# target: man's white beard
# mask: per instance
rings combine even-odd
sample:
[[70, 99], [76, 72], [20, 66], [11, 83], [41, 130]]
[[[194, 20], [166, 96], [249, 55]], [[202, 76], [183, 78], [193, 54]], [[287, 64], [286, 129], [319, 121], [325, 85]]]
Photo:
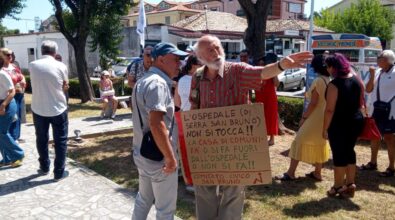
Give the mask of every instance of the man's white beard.
[[221, 55], [220, 60], [214, 61], [213, 62], [209, 62], [203, 61], [203, 64], [207, 66], [210, 69], [218, 70], [218, 73], [222, 78], [223, 74], [225, 61], [225, 57]]

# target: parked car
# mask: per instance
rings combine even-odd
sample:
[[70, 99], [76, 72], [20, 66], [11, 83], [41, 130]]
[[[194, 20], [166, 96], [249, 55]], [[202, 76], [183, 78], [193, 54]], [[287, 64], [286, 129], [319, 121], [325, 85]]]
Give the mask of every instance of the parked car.
[[[110, 67], [113, 71], [115, 76], [118, 77], [122, 77], [125, 75], [127, 66], [131, 63], [137, 59], [139, 59], [139, 57], [117, 57], [115, 61], [113, 61], [110, 63], [111, 67]], [[99, 66], [97, 66], [94, 70], [93, 74], [91, 75], [94, 77], [100, 77], [101, 71], [102, 73], [102, 68]]]
[[306, 79], [306, 69], [304, 68], [296, 68], [294, 69], [290, 69], [286, 70], [278, 75], [279, 82], [280, 82], [277, 90], [280, 91], [288, 90], [292, 89], [296, 87], [299, 91], [305, 87]]
[[117, 77], [121, 77], [125, 76], [127, 67], [130, 64], [134, 61], [141, 58], [137, 57], [119, 57], [121, 58], [119, 62], [117, 62], [114, 66], [113, 64], [111, 68], [112, 68], [114, 72]]

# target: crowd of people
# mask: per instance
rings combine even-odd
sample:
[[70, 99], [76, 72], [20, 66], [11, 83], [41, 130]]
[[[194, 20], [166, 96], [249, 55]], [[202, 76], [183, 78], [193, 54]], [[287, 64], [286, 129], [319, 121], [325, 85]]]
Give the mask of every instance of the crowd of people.
[[[250, 64], [247, 50], [240, 53], [240, 62], [227, 62], [221, 42], [216, 36], [206, 35], [198, 39], [196, 44], [185, 52], [170, 43], [159, 43], [154, 46], [145, 46], [142, 58], [131, 63], [127, 68], [128, 84], [133, 90], [131, 97], [132, 118], [134, 126], [133, 151], [133, 158], [139, 173], [139, 187], [132, 218], [138, 220], [146, 218], [153, 203], [157, 210], [156, 219], [172, 219], [176, 209], [179, 163], [176, 149], [178, 137], [174, 116], [175, 112], [237, 105], [251, 103], [251, 91], [255, 90], [255, 102], [264, 102], [264, 110], [269, 146], [275, 144], [275, 138], [279, 130], [279, 122], [276, 89], [278, 85], [277, 75], [287, 69], [301, 67], [309, 62], [317, 75], [306, 93], [308, 104], [300, 120], [300, 127], [290, 147], [289, 155], [290, 161], [288, 171], [273, 178], [282, 181], [291, 181], [297, 179], [296, 170], [300, 161], [311, 164], [315, 169], [305, 175], [316, 181], [322, 181], [322, 168], [332, 155], [334, 170], [333, 186], [327, 192], [327, 196], [353, 197], [357, 186], [355, 180], [357, 168], [355, 146], [364, 125], [364, 117], [373, 117], [388, 148], [389, 166], [380, 175], [384, 177], [391, 177], [395, 175], [395, 118], [395, 86], [395, 54], [390, 50], [384, 50], [377, 59], [379, 69], [371, 67], [369, 80], [366, 86], [353, 69], [346, 57], [339, 53], [315, 55], [309, 52], [302, 52], [289, 55], [278, 61], [272, 56], [267, 56], [258, 60], [254, 66]], [[67, 149], [68, 121], [67, 103], [68, 71], [57, 54], [57, 44], [52, 41], [43, 41], [41, 48], [43, 57], [29, 64], [32, 92], [32, 103], [31, 107], [36, 134], [36, 145], [39, 156], [39, 166], [38, 173], [45, 175], [49, 173], [51, 164], [48, 153], [49, 125], [53, 128], [55, 153], [54, 170], [54, 180], [58, 181], [68, 176], [68, 171], [64, 168]], [[1, 48], [0, 55], [0, 149], [2, 159], [0, 166], [18, 167], [22, 165], [24, 151], [18, 144], [24, 140], [20, 138], [21, 108], [26, 81], [9, 49]], [[190, 187], [195, 194], [196, 204], [196, 214], [198, 219], [242, 219], [245, 187], [223, 185], [211, 186], [195, 185]], [[103, 107], [101, 115], [104, 118], [108, 103], [113, 103], [111, 119], [115, 117], [117, 102], [108, 70], [101, 73], [100, 90]], [[360, 171], [377, 169], [377, 155], [381, 140], [371, 140], [371, 160], [359, 167]], [[144, 153], [148, 147], [156, 154], [152, 157]], [[386, 106], [386, 113], [381, 107]], [[368, 99], [364, 100], [367, 92]]]
[[[176, 189], [168, 188], [174, 183], [177, 164], [175, 146], [177, 137], [172, 131], [174, 127], [174, 110], [187, 111], [191, 109], [201, 109], [251, 103], [251, 90], [255, 91], [256, 102], [264, 102], [265, 114], [269, 145], [274, 144], [274, 136], [278, 134], [278, 125], [277, 100], [275, 89], [278, 81], [276, 76], [285, 69], [299, 67], [310, 61], [317, 76], [306, 93], [308, 104], [300, 121], [300, 127], [290, 147], [290, 163], [288, 171], [274, 178], [283, 181], [291, 181], [296, 179], [295, 171], [300, 161], [311, 164], [315, 169], [305, 175], [316, 181], [322, 181], [322, 168], [332, 154], [334, 169], [333, 187], [327, 190], [327, 196], [353, 197], [356, 189], [355, 177], [357, 168], [356, 163], [356, 154], [354, 148], [364, 125], [364, 111], [370, 111], [369, 115], [374, 117], [374, 100], [382, 100], [391, 104], [395, 94], [393, 85], [394, 63], [395, 56], [392, 51], [385, 50], [378, 58], [379, 70], [371, 69], [371, 80], [365, 86], [347, 59], [340, 53], [318, 55], [314, 56], [308, 52], [292, 54], [279, 61], [262, 59], [254, 66], [249, 64], [248, 51], [240, 53], [240, 62], [226, 62], [220, 40], [214, 36], [206, 35], [195, 44], [193, 53], [188, 55], [173, 45], [164, 43], [156, 45], [151, 51], [153, 64], [150, 68], [145, 70], [141, 79], [137, 81], [133, 91], [133, 108], [144, 109], [141, 117], [133, 115], [134, 125], [143, 120], [141, 128], [135, 128], [135, 138], [133, 144], [133, 156], [139, 170], [140, 186], [132, 219], [144, 219], [153, 203], [159, 211], [156, 217], [165, 219], [175, 213], [175, 196], [170, 197], [163, 191], [172, 192]], [[195, 185], [194, 190], [196, 202], [196, 214], [198, 219], [241, 219], [244, 200], [244, 186], [207, 186]], [[384, 119], [375, 118], [388, 147], [390, 165], [380, 176], [394, 176], [393, 136], [395, 112], [392, 107], [390, 114]], [[157, 142], [159, 150], [163, 153], [163, 160], [155, 162], [144, 157], [140, 152], [145, 143], [144, 136], [149, 129], [152, 133], [153, 137]], [[360, 166], [361, 170], [377, 169], [377, 154], [379, 141], [375, 140], [372, 143], [372, 160], [367, 164]], [[375, 90], [385, 94], [377, 97], [375, 92], [366, 103], [372, 103], [365, 106], [365, 87], [368, 94]], [[174, 81], [182, 60], [186, 60], [178, 82]], [[237, 89], [229, 89], [230, 81], [236, 82]], [[174, 105], [170, 101], [175, 84]], [[154, 87], [152, 81], [156, 82]]]
[[[68, 130], [67, 96], [68, 84], [68, 71], [66, 65], [56, 59], [58, 46], [55, 41], [43, 41], [41, 46], [42, 58], [34, 61], [29, 64], [29, 68], [32, 91], [32, 100], [31, 107], [36, 134], [36, 146], [39, 156], [39, 166], [38, 173], [44, 175], [48, 174], [50, 169], [50, 163], [48, 146], [49, 138], [49, 126], [51, 125], [53, 133], [55, 153], [54, 168], [54, 180], [58, 181], [68, 176], [68, 171], [65, 170], [65, 165], [67, 148]], [[12, 51], [6, 48], [1, 48], [0, 53], [0, 130], [0, 151], [3, 159], [0, 162], [0, 166], [4, 166], [17, 167], [21, 166], [24, 156], [24, 151], [18, 144], [25, 141], [20, 138], [20, 126], [22, 115], [22, 108], [24, 104], [24, 91], [26, 87], [26, 80], [15, 60]], [[62, 59], [58, 55], [57, 59]]]

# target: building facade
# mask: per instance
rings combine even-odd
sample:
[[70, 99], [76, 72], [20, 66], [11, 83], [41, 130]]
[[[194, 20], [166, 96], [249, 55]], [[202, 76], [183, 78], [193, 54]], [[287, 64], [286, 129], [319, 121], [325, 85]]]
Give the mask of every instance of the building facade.
[[[146, 15], [147, 25], [156, 24], [165, 24], [169, 25], [172, 24], [201, 12], [201, 10], [198, 10], [196, 5], [193, 4], [193, 2], [173, 2], [164, 0], [156, 4], [145, 2], [145, 11]], [[125, 22], [125, 26], [129, 27], [133, 27], [137, 26], [139, 8], [136, 6], [131, 8], [128, 15], [122, 18]]]
[[[188, 2], [173, 2], [165, 0], [155, 4], [145, 1], [145, 9], [147, 16], [147, 20], [148, 24], [154, 24], [154, 22], [166, 24], [171, 24], [183, 19], [188, 18], [193, 12], [206, 10], [211, 11], [227, 12], [244, 18], [245, 14], [237, 0], [199, 0]], [[273, 4], [269, 11], [268, 19], [304, 19], [304, 8], [305, 0], [273, 0]], [[125, 24], [128, 26], [136, 26], [138, 14], [138, 5], [130, 9], [128, 17], [129, 23]], [[160, 14], [161, 11], [171, 11], [171, 17], [170, 13], [166, 14]], [[165, 16], [170, 17], [166, 20]], [[170, 19], [170, 23], [166, 22]], [[180, 8], [173, 8], [177, 6]], [[184, 14], [181, 13], [182, 10]], [[185, 13], [187, 11], [190, 13]], [[152, 15], [157, 14], [159, 15]]]
[[[14, 52], [16, 56], [16, 60], [20, 65], [21, 69], [28, 69], [28, 64], [33, 61], [42, 57], [41, 52], [41, 43], [45, 40], [50, 40], [55, 41], [58, 45], [58, 52], [62, 57], [62, 62], [68, 66], [69, 70], [69, 77], [72, 78], [77, 76], [77, 72], [74, 51], [72, 46], [68, 42], [62, 33], [58, 32], [35, 32], [37, 33], [21, 34], [3, 37], [5, 47], [10, 49]], [[87, 59], [88, 72], [93, 72], [93, 70], [99, 63], [99, 57], [98, 52], [91, 52], [88, 45], [86, 48], [86, 61]]]

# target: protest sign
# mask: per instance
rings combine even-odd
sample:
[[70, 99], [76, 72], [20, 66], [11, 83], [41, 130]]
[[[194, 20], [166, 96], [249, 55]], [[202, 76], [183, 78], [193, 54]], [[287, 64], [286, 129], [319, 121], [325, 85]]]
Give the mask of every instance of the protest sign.
[[250, 104], [243, 105], [195, 110], [177, 113], [176, 116], [179, 132], [179, 151], [183, 169], [184, 178], [187, 184], [202, 185], [253, 185], [266, 184], [271, 182], [271, 175], [270, 162], [263, 108], [263, 104]]

